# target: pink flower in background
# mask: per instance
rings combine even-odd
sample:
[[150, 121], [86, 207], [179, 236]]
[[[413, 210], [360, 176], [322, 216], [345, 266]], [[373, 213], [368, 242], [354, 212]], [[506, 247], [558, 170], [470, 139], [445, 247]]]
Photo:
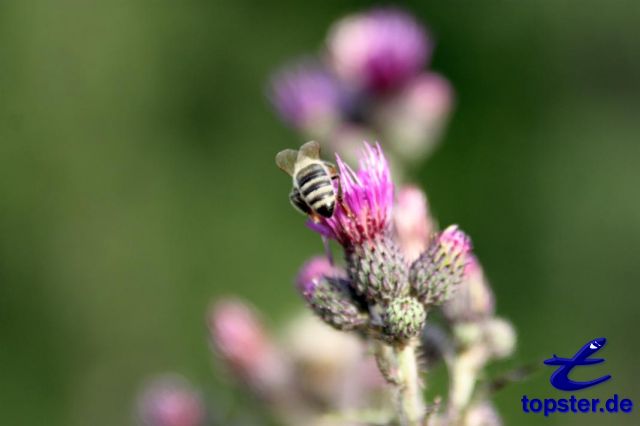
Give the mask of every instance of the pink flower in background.
[[344, 277], [345, 272], [333, 265], [326, 256], [317, 256], [308, 260], [300, 269], [296, 279], [296, 284], [300, 292], [306, 297], [308, 297], [320, 280], [325, 277], [336, 277], [334, 278]]
[[493, 293], [487, 281], [481, 265], [475, 256], [471, 255], [465, 268], [463, 280], [453, 298], [445, 303], [442, 308], [444, 314], [447, 319], [452, 322], [463, 322], [480, 321], [492, 317], [495, 313], [495, 301]]
[[409, 13], [396, 9], [374, 9], [367, 12], [347, 16], [336, 23], [331, 30], [328, 37], [327, 46], [329, 60], [338, 75], [343, 79], [375, 93], [382, 93], [402, 86], [423, 67], [432, 50], [432, 45], [421, 25]]
[[255, 311], [246, 303], [239, 299], [228, 298], [219, 300], [211, 309], [208, 320], [211, 339], [214, 350], [237, 377], [245, 382], [258, 393], [267, 398], [272, 394], [279, 392], [289, 379], [285, 361], [260, 321]]
[[269, 344], [264, 329], [251, 308], [241, 301], [234, 299], [224, 299], [217, 302], [212, 311], [209, 322], [213, 342], [220, 355], [228, 361], [231, 366], [240, 371], [250, 371], [256, 368], [265, 352], [269, 351]]
[[390, 225], [394, 188], [391, 178], [388, 164], [379, 144], [374, 147], [365, 142], [360, 157], [359, 168], [356, 173], [336, 155], [340, 178], [340, 186], [342, 193], [342, 203], [338, 203], [332, 218], [323, 218], [319, 223], [309, 222], [309, 226], [321, 234], [336, 240], [342, 245], [346, 247], [358, 245], [365, 241], [374, 239], [388, 230]]
[[395, 233], [401, 250], [402, 250], [405, 258], [408, 262], [413, 262], [427, 248], [430, 236], [434, 229], [433, 221], [429, 213], [427, 199], [425, 193], [417, 187], [413, 186], [405, 186], [400, 189], [396, 198], [396, 202], [393, 213]]
[[206, 414], [205, 407], [200, 395], [183, 377], [176, 375], [168, 375], [157, 378], [147, 386], [139, 400], [139, 416], [143, 425], [148, 426], [204, 426]]
[[396, 8], [374, 8], [366, 11], [349, 15], [334, 23], [329, 32], [323, 49], [319, 52], [316, 60], [303, 60], [276, 73], [271, 82], [271, 102], [284, 122], [296, 129], [306, 137], [311, 137], [329, 145], [345, 160], [353, 159], [355, 141], [375, 138], [385, 141], [388, 157], [401, 180], [403, 162], [413, 164], [432, 152], [441, 135], [452, 106], [453, 92], [448, 81], [440, 75], [422, 70], [432, 55], [433, 43], [426, 30], [410, 13]]
[[447, 79], [437, 73], [423, 73], [410, 80], [398, 93], [379, 104], [375, 112], [376, 120], [384, 131], [385, 137], [394, 150], [403, 160], [412, 163], [430, 153], [438, 141], [452, 109], [454, 98], [453, 90]]

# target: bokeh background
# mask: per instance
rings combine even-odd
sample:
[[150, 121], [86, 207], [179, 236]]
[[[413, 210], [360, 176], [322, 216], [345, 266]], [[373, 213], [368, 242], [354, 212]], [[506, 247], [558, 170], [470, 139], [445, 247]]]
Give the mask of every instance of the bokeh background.
[[[254, 2], [223, 0], [144, 1], [4, 0], [0, 8], [0, 423], [8, 425], [130, 425], [133, 401], [142, 381], [158, 372], [180, 371], [219, 401], [235, 397], [213, 371], [204, 322], [205, 309], [216, 296], [234, 293], [250, 299], [274, 328], [303, 305], [290, 284], [300, 262], [321, 249], [319, 241], [287, 203], [288, 179], [273, 166], [274, 153], [302, 142], [276, 119], [263, 94], [268, 72], [288, 58], [320, 47], [328, 25], [342, 14], [370, 5], [361, 1]], [[416, 175], [441, 223], [458, 223], [470, 233], [497, 293], [499, 314], [513, 320], [519, 332], [519, 350], [509, 367], [537, 361], [554, 353], [569, 356], [589, 338], [607, 336], [606, 363], [592, 374], [610, 372], [614, 379], [583, 395], [607, 397], [615, 392], [640, 404], [638, 324], [640, 224], [640, 3], [629, 1], [452, 2], [443, 0], [411, 2], [406, 6], [428, 25], [438, 40], [432, 67], [450, 78], [458, 94], [456, 109], [441, 147]], [[610, 418], [563, 414], [548, 419], [521, 413], [520, 396], [561, 396], [547, 384], [551, 370], [544, 366], [529, 381], [510, 386], [495, 396], [507, 424], [637, 424], [638, 413]]]

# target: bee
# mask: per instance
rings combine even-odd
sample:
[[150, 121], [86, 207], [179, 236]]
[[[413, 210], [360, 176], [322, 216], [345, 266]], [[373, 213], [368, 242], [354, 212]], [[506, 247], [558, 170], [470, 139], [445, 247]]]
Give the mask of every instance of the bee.
[[309, 216], [316, 222], [322, 218], [329, 218], [333, 215], [336, 204], [339, 200], [339, 194], [333, 181], [339, 177], [336, 167], [332, 164], [320, 159], [320, 146], [318, 142], [312, 141], [303, 144], [299, 151], [288, 149], [279, 152], [276, 156], [276, 165], [293, 178], [293, 188], [289, 196], [290, 202], [296, 209]]

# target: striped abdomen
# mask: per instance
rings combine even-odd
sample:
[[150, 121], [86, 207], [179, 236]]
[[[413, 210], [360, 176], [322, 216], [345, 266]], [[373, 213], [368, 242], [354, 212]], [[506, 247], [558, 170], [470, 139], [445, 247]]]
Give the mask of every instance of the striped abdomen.
[[333, 185], [332, 179], [326, 167], [320, 163], [313, 163], [304, 167], [297, 172], [295, 178], [296, 185], [301, 197], [314, 213], [315, 212], [321, 216], [328, 218], [332, 216], [335, 207], [336, 199], [336, 192]]

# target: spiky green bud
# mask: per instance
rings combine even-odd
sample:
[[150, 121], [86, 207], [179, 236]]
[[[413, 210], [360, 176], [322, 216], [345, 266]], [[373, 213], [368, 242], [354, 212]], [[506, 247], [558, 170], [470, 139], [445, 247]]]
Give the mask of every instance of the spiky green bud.
[[459, 230], [457, 226], [451, 225], [435, 238], [425, 252], [411, 265], [410, 278], [413, 292], [418, 299], [427, 306], [439, 305], [450, 298], [458, 285], [463, 281], [465, 266], [468, 260], [468, 254], [471, 249], [471, 242], [465, 233]]
[[419, 335], [424, 325], [426, 318], [426, 311], [423, 305], [419, 301], [412, 297], [407, 296], [394, 299], [388, 305], [382, 314], [383, 332], [384, 337], [390, 341], [395, 342], [405, 342]]
[[361, 244], [351, 247], [346, 254], [347, 270], [352, 282], [353, 287], [357, 294], [362, 296], [371, 304], [378, 304], [385, 305], [395, 298], [407, 295], [409, 290], [408, 281], [408, 268], [403, 256], [398, 247], [392, 239], [385, 236], [380, 236], [376, 239], [365, 241]]
[[349, 282], [344, 279], [333, 277], [321, 277], [316, 279], [303, 290], [303, 295], [311, 308], [324, 322], [339, 330], [348, 331], [354, 330], [364, 326], [368, 323], [368, 314], [362, 311], [358, 303], [352, 296], [349, 287]]

